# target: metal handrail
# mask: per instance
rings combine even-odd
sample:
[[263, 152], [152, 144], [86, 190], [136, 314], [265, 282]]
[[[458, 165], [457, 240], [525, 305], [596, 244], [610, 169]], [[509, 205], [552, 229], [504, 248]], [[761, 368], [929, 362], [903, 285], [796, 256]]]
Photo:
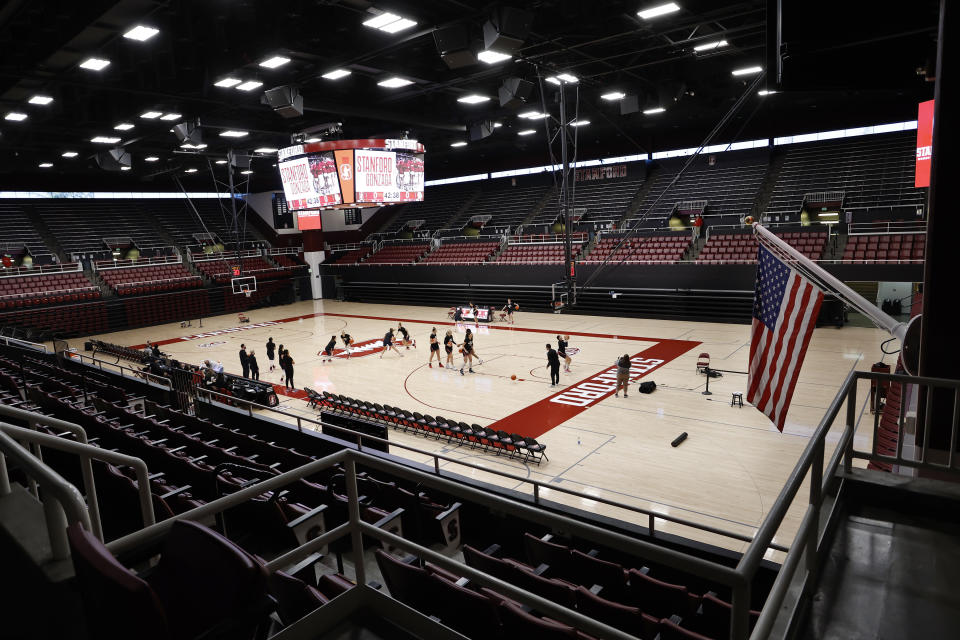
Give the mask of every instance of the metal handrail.
[[[960, 468], [954, 462], [954, 450], [960, 436], [960, 380], [955, 380], [853, 370], [847, 377], [812, 436], [780, 493], [761, 524], [755, 539], [744, 552], [736, 570], [748, 585], [764, 553], [763, 543], [771, 541], [809, 472], [810, 492], [806, 511], [753, 631], [750, 640], [760, 640], [768, 637], [775, 621], [780, 613], [790, 585], [794, 579], [802, 555], [805, 559], [806, 574], [800, 586], [798, 598], [808, 595], [817, 578], [822, 553], [820, 535], [822, 510], [830, 488], [839, 479], [838, 472], [842, 463], [845, 474], [851, 472], [853, 458], [876, 462], [883, 462], [960, 476]], [[917, 460], [905, 459], [901, 446], [892, 457], [874, 451], [864, 452], [855, 449], [854, 440], [856, 429], [857, 383], [861, 380], [910, 384], [927, 387], [927, 403], [923, 428], [924, 439]], [[950, 435], [950, 450], [945, 464], [929, 461], [930, 426], [933, 419], [933, 388], [952, 389], [954, 406]], [[749, 608], [749, 598], [737, 600], [735, 591], [732, 620], [732, 638], [747, 638]], [[824, 456], [826, 439], [844, 402], [846, 406], [845, 426], [831, 458], [824, 468]], [[874, 421], [872, 442], [876, 444], [880, 423], [878, 416]], [[903, 425], [899, 424], [898, 441], [905, 436]]]
[[[79, 456], [90, 522], [86, 527], [102, 541], [104, 540], [100, 515], [99, 502], [94, 479], [91, 460], [95, 459], [133, 468], [137, 477], [139, 499], [142, 519], [145, 527], [155, 523], [155, 516], [150, 488], [148, 469], [144, 461], [138, 458], [88, 444], [83, 429], [77, 425], [39, 414], [16, 409], [22, 414], [28, 414], [29, 430], [0, 421], [0, 430], [19, 440], [38, 445], [34, 455], [42, 462], [39, 446], [44, 446], [69, 453], [75, 453]], [[78, 429], [84, 441], [78, 442], [36, 431], [37, 425], [46, 425], [61, 428], [66, 428], [75, 433]], [[4, 469], [0, 469], [2, 476], [0, 483], [9, 483]], [[0, 410], [13, 408], [0, 405]], [[35, 497], [41, 497], [34, 491]]]
[[859, 235], [865, 235], [904, 234], [917, 235], [926, 234], [926, 221], [878, 221], [876, 222], [853, 222], [848, 225], [848, 235], [854, 236]]
[[[142, 267], [154, 265], [179, 264], [183, 261], [182, 255], [176, 252], [175, 255], [167, 255], [147, 257], [135, 259], [109, 260], [95, 261], [93, 266], [96, 271], [107, 271], [115, 269], [121, 269]], [[176, 249], [175, 246], [170, 248]]]
[[565, 531], [599, 544], [619, 547], [658, 562], [703, 576], [723, 584], [736, 583], [736, 572], [731, 567], [620, 534], [561, 515], [548, 512], [520, 502], [491, 494], [359, 451], [345, 449], [321, 459], [268, 479], [109, 543], [106, 548], [116, 555], [159, 540], [178, 519], [199, 520], [318, 472], [343, 462], [348, 500], [348, 522], [298, 547], [267, 564], [267, 571], [281, 569], [315, 551], [322, 546], [347, 535], [351, 535], [356, 581], [361, 586], [365, 581], [362, 535], [367, 535], [389, 543], [499, 591], [538, 611], [599, 637], [620, 640], [635, 640], [630, 635], [405, 539], [361, 521], [356, 466], [379, 469], [495, 508], [503, 512]]
[[[440, 461], [453, 463], [475, 471], [481, 471], [527, 485], [531, 485], [534, 504], [541, 505], [542, 501], [540, 496], [541, 488], [547, 488], [551, 491], [589, 500], [627, 511], [647, 516], [649, 534], [653, 536], [656, 529], [655, 520], [659, 519], [743, 542], [751, 542], [755, 537], [730, 531], [652, 510], [626, 504], [591, 494], [587, 494], [557, 486], [551, 483], [542, 483], [526, 477], [492, 469], [451, 457], [419, 449], [415, 447], [360, 432], [341, 425], [334, 425], [322, 420], [316, 420], [250, 401], [227, 395], [209, 389], [197, 388], [198, 397], [202, 395], [216, 396], [226, 400], [220, 404], [239, 403], [247, 405], [248, 415], [253, 416], [254, 408], [290, 417], [296, 419], [298, 431], [303, 432], [303, 422], [347, 433], [358, 450], [363, 450], [363, 442], [372, 442], [402, 449], [433, 458], [434, 476], [441, 476]], [[775, 551], [787, 552], [789, 548], [770, 542], [769, 547]]]
[[14, 346], [38, 351], [45, 354], [50, 352], [44, 344], [36, 343], [16, 338], [5, 336], [0, 336], [0, 341], [8, 346]]
[[69, 351], [65, 351], [64, 354], [67, 358], [80, 360], [81, 364], [88, 364], [84, 361], [90, 360], [90, 366], [94, 366], [102, 371], [109, 371], [109, 369], [104, 370], [104, 365], [118, 369], [122, 377], [127, 377], [123, 372], [131, 372], [133, 375], [129, 377], [138, 378], [165, 388], [169, 391], [173, 391], [173, 385], [169, 378], [150, 373], [151, 372], [134, 369], [117, 364], [106, 362], [91, 356], [87, 356], [78, 352]]
[[29, 268], [21, 266], [15, 267], [10, 267], [0, 270], [0, 278], [15, 277], [23, 277], [45, 275], [61, 273], [69, 273], [82, 271], [81, 265], [76, 262], [69, 262], [67, 263], [62, 263], [38, 265]]
[[77, 489], [39, 460], [6, 433], [7, 425], [0, 423], [0, 497], [11, 492], [6, 465], [6, 456], [14, 459], [27, 475], [44, 489], [43, 507], [53, 560], [62, 560], [70, 557], [69, 546], [65, 530], [69, 524], [79, 522], [89, 530], [91, 526], [88, 512], [82, 496]]

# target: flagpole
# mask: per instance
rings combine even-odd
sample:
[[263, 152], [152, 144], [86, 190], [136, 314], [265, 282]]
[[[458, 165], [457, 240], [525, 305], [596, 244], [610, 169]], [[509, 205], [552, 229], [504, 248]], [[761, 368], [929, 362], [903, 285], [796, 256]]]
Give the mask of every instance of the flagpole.
[[900, 322], [882, 311], [855, 291], [798, 251], [793, 247], [757, 222], [753, 222], [754, 233], [772, 244], [802, 265], [818, 279], [830, 287], [848, 303], [873, 321], [877, 326], [903, 342], [907, 329], [907, 323]]

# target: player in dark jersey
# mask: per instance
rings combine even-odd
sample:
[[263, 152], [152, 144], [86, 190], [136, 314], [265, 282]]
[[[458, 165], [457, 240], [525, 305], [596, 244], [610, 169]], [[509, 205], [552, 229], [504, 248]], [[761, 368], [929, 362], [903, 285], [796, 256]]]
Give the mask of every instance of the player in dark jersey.
[[348, 360], [351, 356], [351, 349], [353, 344], [353, 340], [351, 336], [342, 330], [340, 337], [346, 351]]
[[437, 332], [436, 327], [433, 327], [429, 338], [430, 344], [430, 356], [428, 361], [428, 365], [431, 369], [434, 356], [436, 356], [438, 362], [438, 366], [442, 366], [441, 358], [439, 349], [440, 345], [437, 339]]
[[446, 334], [443, 341], [444, 347], [446, 354], [446, 368], [454, 369], [455, 365], [453, 359], [453, 346], [458, 346], [453, 337], [452, 330], [447, 330]]
[[462, 376], [464, 373], [464, 367], [467, 367], [470, 373], [474, 373], [472, 368], [473, 354], [473, 335], [471, 329], [467, 328], [462, 347], [463, 360], [464, 360], [463, 364], [459, 370]]
[[266, 351], [267, 357], [270, 363], [269, 371], [273, 371], [275, 368], [274, 364], [276, 344], [273, 341], [271, 336], [266, 343]]
[[556, 337], [558, 346], [557, 349], [558, 356], [564, 361], [564, 371], [569, 373], [570, 370], [569, 366], [571, 362], [571, 359], [567, 353], [567, 349], [569, 342], [569, 335], [557, 335]]
[[406, 328], [398, 321], [398, 326], [397, 330], [401, 335], [400, 345], [406, 345], [406, 349], [410, 349], [411, 343], [414, 347], [416, 346], [415, 341], [411, 341], [410, 336]]
[[518, 306], [513, 303], [511, 299], [508, 298], [506, 305], [501, 309], [506, 313], [507, 319], [510, 324], [514, 324], [514, 318], [513, 316], [514, 312]]
[[318, 355], [322, 355], [321, 362], [325, 362], [332, 361], [337, 338], [335, 336], [331, 336], [330, 340], [322, 351], [318, 352]]
[[383, 355], [391, 349], [400, 355], [401, 358], [404, 355], [398, 351], [393, 343], [394, 337], [394, 332], [393, 328], [390, 328], [383, 338], [383, 350], [380, 354], [380, 359], [382, 359]]

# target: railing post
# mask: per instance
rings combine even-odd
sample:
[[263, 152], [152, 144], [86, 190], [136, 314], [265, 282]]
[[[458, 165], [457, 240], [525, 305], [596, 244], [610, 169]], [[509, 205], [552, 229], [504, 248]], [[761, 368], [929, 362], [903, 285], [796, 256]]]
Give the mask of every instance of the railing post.
[[857, 381], [860, 379], [854, 375], [847, 393], [847, 405], [846, 426], [852, 433], [844, 453], [844, 473], [847, 474], [851, 473], [852, 467], [852, 457], [856, 424]]
[[732, 596], [732, 605], [730, 635], [731, 640], [746, 640], [749, 635], [750, 586], [750, 584], [746, 577], [741, 577], [741, 581], [737, 584], [733, 585]]
[[47, 496], [42, 502], [53, 560], [62, 560], [70, 557], [70, 551], [66, 533], [67, 524], [66, 515], [59, 501], [52, 496]]
[[655, 534], [655, 518], [653, 513], [648, 513], [648, 532], [651, 537]]
[[6, 464], [6, 456], [0, 451], [0, 496], [8, 495], [11, 491], [11, 487]]
[[92, 532], [101, 542], [105, 541], [103, 536], [102, 525], [100, 516], [98, 498], [93, 473], [90, 456], [80, 454], [80, 462], [87, 504], [90, 517]]
[[539, 504], [540, 503], [540, 499], [539, 492], [540, 487], [539, 483], [535, 482], [533, 486], [534, 504]]
[[810, 470], [810, 492], [809, 503], [812, 508], [812, 526], [806, 542], [805, 552], [808, 577], [804, 584], [810, 585], [816, 582], [819, 566], [818, 552], [819, 548], [819, 531], [820, 509], [822, 498], [822, 480], [824, 457], [824, 439], [820, 438], [815, 445]]
[[363, 556], [363, 544], [360, 511], [359, 497], [356, 474], [356, 462], [351, 456], [345, 462], [347, 497], [348, 495], [348, 508], [355, 569], [355, 581], [358, 586], [366, 584]]

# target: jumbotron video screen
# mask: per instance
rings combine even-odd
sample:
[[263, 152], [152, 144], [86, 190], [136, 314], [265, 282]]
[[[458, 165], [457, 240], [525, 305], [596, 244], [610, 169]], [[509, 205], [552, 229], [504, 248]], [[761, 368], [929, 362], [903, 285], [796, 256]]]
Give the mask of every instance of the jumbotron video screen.
[[278, 166], [289, 210], [297, 211], [313, 209], [354, 208], [417, 201], [424, 199], [424, 146], [414, 140], [367, 139], [355, 140], [326, 141], [296, 145], [278, 151]]

